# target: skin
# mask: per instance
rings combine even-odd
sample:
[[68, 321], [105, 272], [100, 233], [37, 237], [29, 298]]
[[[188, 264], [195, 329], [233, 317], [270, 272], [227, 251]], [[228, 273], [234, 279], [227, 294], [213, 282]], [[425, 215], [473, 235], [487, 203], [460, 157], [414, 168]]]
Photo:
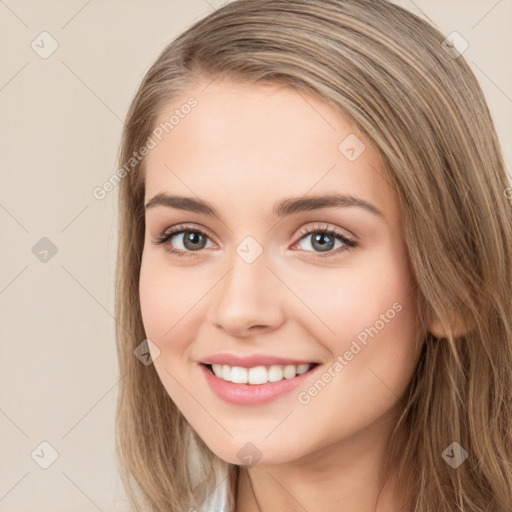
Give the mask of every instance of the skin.
[[[145, 203], [161, 192], [203, 199], [214, 207], [219, 217], [159, 206], [145, 210], [146, 232], [140, 277], [140, 301], [146, 335], [161, 351], [153, 363], [166, 390], [196, 432], [216, 455], [233, 464], [242, 464], [236, 453], [250, 441], [262, 455], [258, 462], [240, 473], [236, 512], [320, 510], [328, 512], [397, 512], [399, 501], [387, 487], [377, 500], [377, 473], [383, 449], [402, 405], [400, 400], [412, 378], [421, 348], [415, 341], [418, 334], [415, 288], [403, 238], [398, 198], [375, 149], [353, 123], [318, 98], [278, 85], [248, 85], [225, 80], [193, 85], [186, 96], [175, 98], [161, 113], [162, 123], [192, 95], [199, 103], [147, 156]], [[314, 381], [269, 403], [253, 406], [225, 403], [210, 390], [197, 364], [202, 358], [226, 350], [246, 354], [255, 352], [322, 362], [321, 376], [366, 328], [373, 325], [396, 302], [402, 309], [364, 347], [306, 406], [298, 402], [298, 391], [308, 389]], [[273, 203], [284, 198], [335, 192], [361, 197], [382, 211], [384, 219], [358, 207], [332, 207], [297, 213], [278, 220], [272, 213]], [[205, 247], [188, 257], [178, 257], [152, 242], [172, 226], [186, 223], [209, 233]], [[359, 243], [357, 247], [340, 252], [338, 241], [327, 258], [312, 244], [313, 235], [297, 236], [302, 227], [317, 228], [318, 224], [331, 226]], [[250, 265], [236, 253], [237, 246], [249, 234], [258, 242], [264, 252]], [[355, 134], [367, 147], [355, 161], [348, 160], [337, 147], [349, 134]], [[175, 235], [171, 242], [177, 250], [187, 251], [182, 235]]]

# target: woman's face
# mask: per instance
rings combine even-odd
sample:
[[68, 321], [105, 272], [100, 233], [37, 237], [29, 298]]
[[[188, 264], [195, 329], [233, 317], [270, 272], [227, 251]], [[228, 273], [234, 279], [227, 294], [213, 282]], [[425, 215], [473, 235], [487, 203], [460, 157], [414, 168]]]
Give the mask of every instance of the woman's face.
[[[415, 345], [417, 331], [414, 286], [403, 241], [398, 198], [376, 152], [355, 125], [322, 101], [282, 86], [252, 85], [218, 81], [190, 89], [190, 96], [178, 97], [162, 112], [158, 124], [171, 121], [153, 137], [156, 146], [147, 155], [145, 202], [146, 231], [140, 278], [140, 298], [144, 326], [159, 377], [169, 395], [197, 433], [216, 455], [233, 464], [291, 462], [353, 439], [364, 432], [375, 432], [400, 409], [398, 402], [412, 377], [421, 347]], [[153, 243], [174, 227], [178, 230], [163, 244]], [[216, 377], [204, 363], [215, 359], [215, 371], [227, 379]], [[150, 201], [160, 194], [188, 199]], [[318, 364], [304, 373], [310, 362]]]

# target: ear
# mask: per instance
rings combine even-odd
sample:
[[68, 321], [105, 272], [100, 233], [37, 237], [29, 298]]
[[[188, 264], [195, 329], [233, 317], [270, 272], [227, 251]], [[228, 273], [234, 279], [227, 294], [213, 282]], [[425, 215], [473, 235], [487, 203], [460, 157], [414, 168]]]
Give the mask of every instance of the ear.
[[459, 337], [463, 336], [468, 332], [474, 327], [474, 322], [467, 320], [469, 319], [464, 320], [460, 314], [452, 314], [450, 319], [448, 328], [443, 327], [442, 322], [437, 318], [430, 322], [429, 329], [430, 333], [437, 338], [448, 338], [448, 329], [450, 329], [453, 337]]

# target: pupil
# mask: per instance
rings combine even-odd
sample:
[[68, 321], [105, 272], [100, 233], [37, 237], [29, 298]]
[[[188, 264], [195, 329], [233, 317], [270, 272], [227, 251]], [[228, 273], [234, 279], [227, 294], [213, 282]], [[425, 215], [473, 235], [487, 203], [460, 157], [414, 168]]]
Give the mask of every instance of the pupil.
[[[322, 252], [328, 251], [333, 248], [334, 240], [330, 235], [323, 233], [317, 233], [313, 238], [312, 246]], [[327, 239], [327, 242], [324, 240]]]
[[201, 244], [202, 241], [204, 244], [204, 236], [199, 233], [195, 232], [188, 232], [188, 233], [184, 238], [184, 244], [187, 249], [193, 249], [191, 250], [197, 249], [203, 247], [197, 247], [197, 244]]

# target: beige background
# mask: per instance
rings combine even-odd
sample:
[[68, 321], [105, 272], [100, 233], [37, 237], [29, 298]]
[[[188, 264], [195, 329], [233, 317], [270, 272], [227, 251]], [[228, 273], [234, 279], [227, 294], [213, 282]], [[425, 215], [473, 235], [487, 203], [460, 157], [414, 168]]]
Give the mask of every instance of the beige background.
[[[0, 34], [3, 61], [0, 70], [1, 145], [0, 220], [2, 247], [0, 254], [0, 512], [121, 511], [121, 495], [114, 452], [113, 414], [119, 376], [115, 354], [113, 307], [113, 282], [116, 239], [116, 190], [100, 202], [91, 193], [115, 171], [122, 122], [134, 92], [148, 67], [173, 36], [222, 3], [209, 0], [159, 0], [147, 1], [95, 0], [49, 1], [8, 0], [0, 3]], [[485, 91], [500, 136], [509, 169], [512, 158], [512, 59], [512, 0], [405, 0], [398, 3], [430, 19], [446, 35], [456, 30], [470, 43], [465, 55]], [[51, 240], [58, 252], [43, 263], [31, 250], [43, 236]], [[58, 42], [58, 49], [45, 60], [30, 46], [34, 40], [39, 52], [51, 50], [50, 40], [37, 37], [45, 30]], [[51, 461], [51, 449], [39, 443], [46, 441], [58, 452], [58, 458], [45, 470], [39, 464]]]

